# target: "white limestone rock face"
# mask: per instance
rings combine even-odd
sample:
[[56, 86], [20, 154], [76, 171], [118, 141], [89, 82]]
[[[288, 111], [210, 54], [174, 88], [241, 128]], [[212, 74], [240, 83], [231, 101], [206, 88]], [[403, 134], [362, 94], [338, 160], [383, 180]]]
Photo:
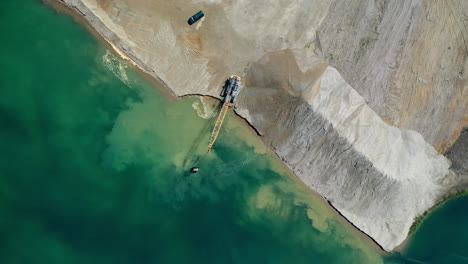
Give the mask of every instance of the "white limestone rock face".
[[[442, 182], [451, 175], [449, 168], [449, 161], [424, 140], [420, 134], [414, 131], [404, 130], [388, 125], [366, 104], [364, 100], [340, 75], [336, 69], [328, 66], [324, 67], [313, 55], [304, 50], [272, 52], [253, 66], [246, 81], [247, 95], [242, 99], [243, 107], [249, 109], [250, 118], [253, 125], [265, 135], [264, 139], [299, 177], [303, 182], [326, 198], [342, 214], [357, 227], [371, 237], [385, 249], [389, 251], [404, 241], [415, 218], [431, 207], [450, 190], [450, 186]], [[279, 61], [289, 61], [288, 66], [284, 72], [280, 65]], [[304, 68], [304, 58], [310, 58], [309, 68]], [[290, 80], [304, 80], [299, 86]], [[300, 57], [301, 63], [293, 63]]]
[[[346, 141], [359, 154], [376, 169], [376, 175], [382, 178], [376, 188], [377, 191], [384, 185], [386, 189], [372, 193], [371, 204], [362, 207], [363, 202], [367, 197], [357, 195], [364, 190], [365, 186], [361, 185], [351, 189], [344, 189], [333, 192], [337, 199], [342, 192], [353, 193], [358, 197], [353, 204], [344, 200], [340, 203], [335, 202], [335, 206], [341, 213], [358, 227], [379, 242], [386, 250], [390, 250], [405, 239], [414, 218], [433, 206], [439, 196], [443, 193], [443, 189], [440, 185], [442, 179], [449, 174], [449, 162], [430, 145], [424, 141], [423, 137], [417, 132], [399, 129], [388, 125], [374, 112], [366, 105], [363, 99], [350, 85], [345, 82], [336, 69], [328, 67], [322, 78], [320, 91], [314, 99], [309, 103], [313, 110], [323, 116]], [[355, 160], [352, 168], [343, 175], [345, 179], [354, 175], [353, 170], [358, 170], [358, 161]], [[362, 172], [359, 176], [364, 182], [368, 175]]]

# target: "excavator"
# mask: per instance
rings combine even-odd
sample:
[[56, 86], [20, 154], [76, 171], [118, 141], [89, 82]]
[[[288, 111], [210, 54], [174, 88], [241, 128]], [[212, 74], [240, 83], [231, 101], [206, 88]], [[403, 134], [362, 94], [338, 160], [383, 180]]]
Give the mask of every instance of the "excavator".
[[209, 143], [207, 152], [210, 152], [218, 136], [220, 130], [222, 126], [224, 119], [231, 104], [235, 103], [235, 102], [240, 91], [240, 86], [241, 78], [236, 75], [231, 75], [225, 82], [223, 89], [220, 95], [223, 99], [223, 105], [221, 109], [215, 124]]
[[[217, 138], [219, 133], [228, 110], [231, 105], [235, 103], [239, 94], [241, 87], [241, 77], [235, 75], [231, 75], [225, 82], [222, 90], [220, 95], [223, 99], [223, 105], [220, 111], [216, 121], [209, 141], [207, 153], [210, 152]], [[190, 173], [196, 173], [199, 171], [199, 167], [195, 166], [190, 169]]]

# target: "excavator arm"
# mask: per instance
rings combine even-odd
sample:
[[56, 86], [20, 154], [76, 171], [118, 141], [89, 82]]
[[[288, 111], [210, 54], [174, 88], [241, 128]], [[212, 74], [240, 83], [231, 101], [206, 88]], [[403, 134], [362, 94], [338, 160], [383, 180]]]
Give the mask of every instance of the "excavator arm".
[[210, 141], [208, 147], [208, 153], [211, 151], [212, 147], [215, 142], [217, 138], [223, 123], [225, 117], [229, 108], [230, 104], [229, 102], [225, 102], [222, 107], [218, 116], [213, 130], [211, 136]]

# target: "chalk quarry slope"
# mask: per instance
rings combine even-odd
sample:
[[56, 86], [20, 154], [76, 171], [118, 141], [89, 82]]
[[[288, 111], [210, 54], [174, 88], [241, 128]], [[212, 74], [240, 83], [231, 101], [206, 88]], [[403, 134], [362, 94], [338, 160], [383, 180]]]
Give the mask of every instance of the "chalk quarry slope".
[[[81, 0], [60, 0], [82, 14], [102, 35], [144, 69], [167, 86], [175, 95], [198, 94], [217, 96], [226, 76], [235, 73], [245, 78], [245, 87], [240, 95], [237, 112], [244, 117], [262, 134], [262, 138], [305, 183], [324, 197], [353, 224], [371, 237], [388, 252], [404, 241], [414, 218], [451, 193], [466, 187], [466, 175], [458, 174], [449, 169], [451, 162], [439, 153], [450, 147], [468, 120], [468, 91], [466, 83], [466, 4], [461, 1], [445, 1], [462, 9], [441, 9], [437, 1], [342, 1], [338, 0], [266, 1], [208, 1]], [[190, 28], [186, 23], [186, 19], [201, 8], [207, 17]], [[428, 44], [428, 39], [434, 39], [445, 46]]]

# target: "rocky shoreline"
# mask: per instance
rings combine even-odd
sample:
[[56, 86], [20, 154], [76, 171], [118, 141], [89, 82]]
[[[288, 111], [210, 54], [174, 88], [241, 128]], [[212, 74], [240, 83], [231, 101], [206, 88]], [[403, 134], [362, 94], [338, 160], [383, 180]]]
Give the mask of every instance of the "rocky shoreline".
[[[449, 169], [451, 162], [440, 154], [417, 132], [397, 128], [386, 123], [368, 105], [367, 101], [350, 86], [337, 71], [310, 49], [311, 44], [321, 46], [313, 33], [303, 33], [316, 39], [304, 50], [302, 43], [308, 39], [300, 36], [294, 41], [273, 41], [269, 44], [258, 44], [260, 52], [248, 52], [229, 67], [217, 61], [217, 57], [206, 57], [204, 49], [214, 44], [201, 41], [205, 33], [190, 29], [177, 33], [171, 24], [161, 22], [150, 35], [149, 43], [141, 43], [140, 39], [126, 34], [134, 33], [124, 26], [129, 25], [121, 14], [125, 10], [130, 13], [131, 8], [127, 6], [111, 6], [107, 11], [95, 1], [55, 0], [62, 2], [85, 18], [99, 34], [115, 48], [174, 95], [179, 96], [198, 94], [217, 97], [218, 85], [228, 71], [243, 72], [246, 89], [241, 95], [236, 113], [245, 119], [284, 162], [304, 183], [322, 196], [344, 217], [387, 251], [391, 251], [405, 240], [414, 219], [448, 196], [466, 187], [468, 181], [463, 173], [456, 173]], [[318, 26], [326, 17], [329, 7], [324, 7], [317, 20], [307, 22]], [[171, 65], [172, 61], [181, 61], [181, 69], [174, 69]], [[121, 18], [121, 26], [115, 23]], [[116, 14], [113, 19], [108, 13]], [[186, 78], [192, 79], [188, 84]], [[217, 30], [207, 25], [213, 31]], [[257, 41], [253, 35], [252, 41]]]

